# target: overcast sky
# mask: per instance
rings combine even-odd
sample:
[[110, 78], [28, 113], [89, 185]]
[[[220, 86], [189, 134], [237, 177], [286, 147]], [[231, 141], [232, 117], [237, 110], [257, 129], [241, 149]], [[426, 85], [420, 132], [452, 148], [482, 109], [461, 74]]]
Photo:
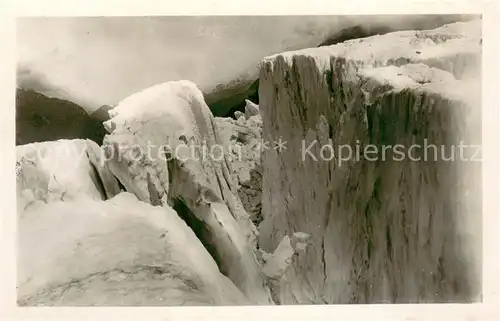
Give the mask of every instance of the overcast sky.
[[234, 17], [123, 17], [101, 18], [23, 18], [18, 20], [18, 83], [49, 95], [71, 100], [90, 110], [95, 109], [104, 104], [113, 105], [129, 95], [154, 84], [171, 80], [187, 79], [193, 81], [202, 89], [231, 79], [255, 65], [264, 56], [290, 49], [314, 46], [320, 43], [326, 34], [356, 22], [381, 21], [393, 25], [402, 18], [374, 17], [370, 19], [351, 17], [294, 16], [266, 17]]

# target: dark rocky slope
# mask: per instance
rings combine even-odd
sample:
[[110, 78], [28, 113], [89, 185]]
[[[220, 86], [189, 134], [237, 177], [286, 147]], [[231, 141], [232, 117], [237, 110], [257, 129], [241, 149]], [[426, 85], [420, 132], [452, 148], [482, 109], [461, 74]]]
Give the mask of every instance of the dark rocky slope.
[[16, 91], [16, 145], [21, 145], [36, 142], [50, 141], [62, 139], [75, 139], [79, 138], [92, 140], [100, 145], [106, 132], [100, 120], [92, 118], [83, 108], [72, 102], [55, 98], [51, 98], [32, 90], [18, 88]]
[[224, 117], [232, 117], [237, 110], [243, 112], [245, 108], [245, 99], [248, 99], [258, 104], [259, 100], [258, 94], [259, 80], [255, 75], [249, 77], [249, 79], [244, 79], [232, 82], [226, 85], [217, 86], [214, 90], [204, 94], [204, 98], [207, 104], [215, 116]]
[[104, 105], [89, 115], [93, 118], [101, 122], [103, 122], [109, 120], [109, 113], [108, 113], [113, 107], [107, 105]]

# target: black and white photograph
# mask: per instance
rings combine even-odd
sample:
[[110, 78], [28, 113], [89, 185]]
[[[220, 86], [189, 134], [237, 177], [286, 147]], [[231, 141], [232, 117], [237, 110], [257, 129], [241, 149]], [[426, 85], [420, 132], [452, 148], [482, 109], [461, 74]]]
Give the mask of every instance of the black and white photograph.
[[15, 201], [16, 238], [15, 299], [17, 307], [105, 307], [254, 306], [436, 304], [479, 304], [483, 302], [483, 222], [483, 72], [483, 15], [451, 12], [447, 14], [267, 15], [48, 16], [16, 17], [15, 21]]

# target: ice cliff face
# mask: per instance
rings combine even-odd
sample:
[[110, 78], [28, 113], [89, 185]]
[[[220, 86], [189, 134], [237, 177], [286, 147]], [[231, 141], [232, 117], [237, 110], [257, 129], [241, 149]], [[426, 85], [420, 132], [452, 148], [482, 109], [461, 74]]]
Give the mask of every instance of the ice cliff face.
[[[280, 303], [361, 303], [466, 301], [477, 300], [481, 290], [479, 258], [472, 254], [481, 252], [481, 206], [480, 163], [472, 161], [446, 161], [431, 148], [427, 160], [423, 160], [425, 143], [444, 147], [447, 158], [455, 146], [457, 160], [459, 144], [476, 145], [481, 143], [480, 81], [481, 21], [447, 25], [431, 31], [408, 31], [354, 40], [332, 46], [284, 53], [266, 58], [261, 65], [260, 82], [260, 110], [263, 120], [263, 140], [276, 141], [280, 138], [287, 142], [286, 150], [268, 150], [262, 155], [263, 178], [263, 222], [260, 226], [259, 245], [264, 249], [275, 248], [285, 234], [302, 231], [311, 235], [308, 250], [297, 255], [277, 289]], [[410, 151], [415, 162], [390, 150], [382, 160], [382, 147], [399, 145], [407, 149], [414, 144], [421, 146]], [[352, 148], [353, 157], [338, 150], [343, 144]], [[465, 157], [472, 160], [474, 149], [465, 149]], [[356, 158], [356, 145], [361, 151]], [[372, 145], [368, 151], [363, 148]]]

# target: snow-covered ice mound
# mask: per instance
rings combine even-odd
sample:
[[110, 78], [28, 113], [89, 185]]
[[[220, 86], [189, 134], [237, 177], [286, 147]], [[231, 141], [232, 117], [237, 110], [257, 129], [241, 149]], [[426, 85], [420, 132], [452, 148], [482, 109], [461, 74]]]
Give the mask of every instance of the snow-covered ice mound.
[[197, 235], [217, 262], [222, 273], [228, 276], [253, 303], [271, 303], [256, 244], [256, 229], [237, 195], [237, 185], [233, 181], [227, 157], [229, 152], [221, 139], [213, 117], [203, 98], [201, 91], [190, 81], [177, 81], [164, 83], [148, 88], [125, 99], [110, 111], [111, 119], [104, 124], [111, 134], [105, 137], [104, 146], [109, 149], [107, 165], [128, 191], [133, 193], [141, 200], [156, 206], [171, 206], [196, 230]]
[[[88, 140], [64, 140], [17, 146], [17, 173], [19, 232], [18, 300], [21, 305], [216, 305], [273, 303], [268, 284], [270, 278], [277, 279], [285, 271], [296, 246], [286, 237], [283, 244], [291, 251], [274, 255], [257, 250], [256, 229], [238, 197], [237, 185], [233, 181], [232, 163], [226, 159], [226, 153], [199, 158], [202, 152], [196, 148], [193, 155], [188, 147], [225, 147], [229, 142], [219, 138], [219, 133], [226, 134], [218, 128], [199, 90], [190, 82], [182, 81], [157, 85], [127, 98], [110, 112], [111, 119], [105, 124], [109, 131], [102, 148]], [[253, 155], [249, 160], [255, 164]]]
[[18, 302], [22, 305], [103, 305], [137, 306], [162, 305], [227, 305], [248, 303], [242, 293], [224, 276], [220, 273], [216, 264], [192, 231], [173, 209], [166, 207], [158, 208], [139, 201], [134, 195], [124, 192], [106, 201], [83, 199], [67, 202], [55, 202], [35, 205], [28, 208], [19, 219]]

